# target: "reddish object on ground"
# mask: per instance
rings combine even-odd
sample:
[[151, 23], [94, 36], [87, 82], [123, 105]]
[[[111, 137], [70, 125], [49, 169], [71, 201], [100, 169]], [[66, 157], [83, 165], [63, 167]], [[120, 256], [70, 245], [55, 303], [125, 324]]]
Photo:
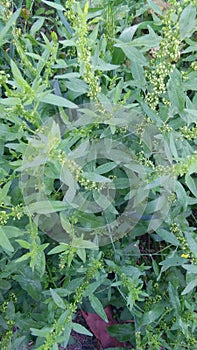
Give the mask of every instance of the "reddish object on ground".
[[104, 309], [107, 316], [109, 322], [107, 323], [103, 320], [100, 317], [100, 316], [95, 313], [88, 313], [82, 310], [82, 314], [87, 324], [92, 332], [102, 345], [104, 349], [110, 347], [125, 347], [125, 343], [120, 342], [115, 338], [111, 336], [110, 335], [107, 331], [107, 326], [110, 326], [117, 323], [115, 319], [113, 319], [112, 310], [110, 306], [108, 306]]

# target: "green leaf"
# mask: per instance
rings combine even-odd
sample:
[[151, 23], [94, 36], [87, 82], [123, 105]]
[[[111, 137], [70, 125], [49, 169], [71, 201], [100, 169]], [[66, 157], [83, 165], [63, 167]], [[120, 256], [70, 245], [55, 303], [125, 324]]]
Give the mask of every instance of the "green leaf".
[[107, 162], [109, 163], [106, 163], [97, 167], [95, 171], [96, 171], [96, 173], [100, 174], [104, 174], [109, 172], [116, 167], [117, 167], [117, 163], [111, 162]]
[[95, 243], [87, 240], [83, 240], [82, 238], [74, 238], [71, 243], [72, 247], [74, 247], [84, 249], [96, 249], [98, 248]]
[[162, 11], [158, 5], [157, 7], [156, 1], [148, 0], [148, 3], [151, 8], [154, 12], [159, 14], [161, 17], [163, 15]]
[[84, 264], [86, 261], [86, 252], [85, 248], [78, 248], [76, 254], [77, 252], [78, 257], [83, 261]]
[[117, 210], [115, 208], [112, 204], [112, 198], [107, 198], [107, 196], [102, 194], [97, 191], [93, 191], [93, 197], [95, 201], [99, 206], [102, 210], [106, 210], [108, 208], [109, 211], [114, 213], [117, 214], [118, 214]]
[[138, 61], [133, 61], [131, 64], [131, 70], [134, 81], [134, 82], [136, 85], [137, 86], [143, 90], [145, 90], [146, 83], [144, 71], [143, 66], [138, 64]]
[[21, 88], [24, 88], [24, 84], [25, 86], [28, 85], [24, 78], [23, 78], [21, 73], [16, 64], [12, 59], [11, 61], [11, 69], [15, 80]]
[[76, 332], [80, 334], [83, 334], [88, 336], [92, 336], [94, 335], [83, 326], [80, 324], [72, 322], [72, 329]]
[[122, 50], [118, 47], [114, 47], [113, 55], [112, 59], [112, 63], [115, 64], [122, 64], [124, 62], [125, 58], [125, 56]]
[[124, 29], [122, 33], [120, 34], [119, 39], [120, 41], [121, 39], [121, 41], [126, 43], [131, 41], [132, 40], [135, 33], [139, 25], [140, 24], [136, 24], [134, 25]]
[[99, 57], [97, 65], [94, 68], [94, 70], [107, 71], [115, 70], [119, 68], [120, 67], [119, 65], [115, 65], [105, 62], [101, 59]]
[[[196, 122], [197, 114], [197, 110], [193, 108], [194, 109], [189, 108], [185, 108], [184, 111], [184, 119], [187, 124], [195, 123]], [[189, 88], [188, 90], [190, 90]], [[194, 90], [193, 88], [192, 90]], [[196, 81], [197, 83], [197, 80]]]
[[167, 88], [169, 97], [171, 103], [171, 107], [173, 114], [180, 113], [180, 114], [183, 113], [185, 105], [186, 97], [185, 93], [184, 92], [182, 81], [182, 77], [180, 72], [176, 69], [175, 68], [167, 84]]
[[189, 189], [196, 198], [197, 196], [197, 182], [195, 181], [196, 179], [191, 177], [189, 174], [186, 174], [185, 178], [185, 182]]
[[11, 184], [11, 181], [9, 181], [1, 188], [0, 189], [0, 198], [1, 202], [3, 202], [5, 204], [10, 204], [10, 197], [8, 196], [8, 192], [10, 188]]
[[21, 10], [21, 8], [18, 8], [10, 18], [7, 23], [4, 27], [5, 28], [1, 29], [0, 34], [0, 46], [2, 46], [3, 42], [3, 40], [6, 35], [10, 29], [15, 23], [20, 14]]
[[155, 274], [158, 278], [159, 272], [159, 268], [157, 263], [152, 257], [152, 266]]
[[32, 255], [31, 252], [29, 252], [23, 255], [15, 261], [17, 262], [15, 263], [19, 263], [25, 261], [30, 258], [31, 258]]
[[38, 32], [43, 25], [45, 18], [40, 18], [36, 21], [35, 21], [31, 27], [30, 31], [30, 35], [34, 36], [36, 32]]
[[[135, 336], [134, 325], [131, 323], [125, 323], [123, 324], [116, 324], [109, 326], [107, 326], [107, 331], [111, 336], [116, 338], [117, 339], [121, 342], [132, 341], [132, 343], [135, 343]], [[114, 348], [114, 347], [112, 348], [107, 348], [106, 350], [110, 349], [111, 350], [119, 350], [124, 349], [126, 348], [118, 347]]]
[[190, 5], [189, 4], [182, 12], [180, 18], [180, 39], [181, 41], [187, 37], [188, 38], [192, 35], [195, 30], [196, 32], [196, 9], [194, 6]]
[[45, 201], [40, 201], [33, 203], [29, 204], [26, 208], [26, 212], [29, 213], [34, 214], [32, 213], [44, 214], [48, 214], [53, 213], [67, 209], [67, 204], [63, 202], [59, 201], [53, 201], [47, 200]]
[[31, 258], [30, 265], [30, 266], [34, 271], [34, 267], [39, 274], [41, 278], [43, 276], [45, 272], [46, 262], [45, 254], [43, 250], [49, 245], [47, 242], [46, 244], [42, 244], [42, 245], [38, 247], [38, 251], [36, 252], [36, 256]]
[[169, 281], [168, 291], [170, 299], [171, 305], [172, 303], [173, 308], [177, 314], [178, 314], [181, 309], [181, 307], [180, 300], [179, 300], [177, 291], [171, 283]]
[[61, 5], [51, 1], [43, 0], [41, 1], [43, 2], [49, 6], [56, 9], [56, 10], [65, 11], [66, 11], [65, 8]]
[[65, 213], [66, 212], [61, 212], [60, 214], [60, 218], [61, 224], [63, 228], [67, 233], [71, 234], [73, 231], [72, 226], [67, 217]]
[[58, 295], [56, 291], [50, 288], [50, 291], [53, 299], [55, 303], [59, 308], [64, 309], [66, 308], [64, 307], [66, 307], [64, 302], [62, 298]]
[[87, 179], [88, 180], [95, 182], [102, 182], [100, 183], [112, 182], [112, 180], [107, 178], [107, 177], [102, 176], [98, 174], [91, 172], [83, 172], [83, 177]]
[[83, 212], [80, 212], [79, 217], [79, 221], [81, 225], [87, 228], [97, 228], [103, 226], [105, 223], [104, 218], [100, 216], [98, 216], [91, 214]]
[[166, 260], [160, 262], [159, 265], [163, 265], [161, 266], [165, 267], [165, 270], [173, 266], [181, 266], [185, 261], [185, 259], [181, 257], [177, 256], [178, 257], [169, 257], [165, 259]]
[[51, 93], [48, 93], [43, 96], [37, 96], [37, 100], [39, 100], [41, 102], [57, 106], [69, 108], [74, 109], [72, 108], [77, 108], [77, 105], [76, 105], [70, 101], [65, 98], [62, 97]]
[[[64, 348], [66, 348], [68, 343], [70, 339], [70, 334], [72, 330], [72, 322], [71, 322], [66, 319], [68, 315], [64, 313], [63, 316], [62, 314], [57, 322], [63, 324], [64, 331], [64, 335], [58, 337], [57, 339], [58, 343], [63, 344], [64, 346]], [[63, 318], [64, 314], [67, 316], [65, 316], [66, 323], [65, 322], [64, 320], [62, 323], [61, 317]]]
[[0, 104], [7, 106], [13, 106], [20, 105], [21, 101], [19, 98], [15, 97], [9, 97], [7, 98], [0, 98]]
[[128, 178], [124, 178], [120, 177], [121, 178], [115, 178], [113, 181], [114, 184], [116, 189], [122, 189], [129, 188], [130, 184], [129, 180]]
[[131, 45], [118, 43], [114, 46], [121, 48], [122, 50], [132, 63], [137, 61], [139, 65], [147, 65], [147, 62], [145, 58], [141, 52], [136, 48], [132, 46]]
[[143, 318], [141, 322], [142, 325], [147, 325], [153, 322], [154, 322], [163, 314], [164, 310], [165, 307], [163, 303], [157, 303], [157, 304], [153, 306], [151, 310], [147, 312], [145, 312]]
[[28, 242], [23, 240], [17, 239], [19, 240], [16, 240], [22, 248], [29, 249], [31, 248], [31, 244]]
[[163, 239], [167, 242], [168, 242], [176, 246], [179, 246], [180, 244], [178, 240], [174, 234], [170, 231], [165, 230], [165, 229], [160, 228], [156, 230], [156, 233]]
[[3, 250], [11, 252], [15, 251], [14, 250], [14, 249], [6, 235], [3, 229], [3, 227], [0, 227], [0, 245], [3, 249]]
[[133, 40], [132, 39], [131, 45], [137, 47], [144, 47], [146, 50], [147, 51], [152, 48], [154, 47], [158, 47], [160, 43], [161, 39], [162, 40], [160, 36], [157, 35], [151, 27], [152, 26], [147, 25], [148, 31], [149, 29], [149, 34], [142, 35], [142, 36], [137, 38]]
[[37, 274], [29, 268], [24, 265], [23, 270], [18, 272], [21, 274], [15, 275], [14, 274], [13, 279], [17, 281], [20, 285], [23, 290], [27, 291], [27, 293], [35, 300], [40, 302], [42, 290], [42, 286], [40, 281], [38, 278]]
[[190, 273], [192, 273], [197, 274], [197, 265], [194, 265], [186, 264], [181, 266], [188, 271]]
[[184, 210], [186, 210], [188, 203], [187, 195], [185, 190], [182, 184], [178, 181], [176, 183], [176, 192], [177, 198], [179, 205], [183, 207]]
[[183, 86], [185, 91], [190, 90], [192, 90], [197, 91], [197, 71], [193, 71], [190, 73], [188, 73], [187, 79], [183, 81]]
[[95, 311], [104, 321], [108, 323], [108, 319], [103, 307], [100, 301], [97, 297], [92, 294], [90, 294], [89, 297], [90, 302], [92, 307]]
[[[185, 232], [185, 236], [187, 240], [189, 247], [195, 258], [197, 258], [197, 240], [196, 240], [192, 237], [192, 233], [190, 232]], [[194, 237], [196, 238], [196, 234]]]
[[174, 159], [178, 159], [178, 155], [176, 146], [175, 142], [175, 138], [173, 134], [170, 134], [170, 146], [171, 152], [174, 158]]
[[197, 171], [197, 159], [193, 159], [195, 160], [192, 160], [191, 165], [190, 163], [189, 174], [191, 174], [196, 173]]
[[67, 73], [59, 75], [56, 75], [55, 78], [60, 79], [64, 79], [72, 81], [73, 79], [73, 78], [77, 80], [79, 80], [75, 78], [80, 78], [80, 74], [78, 73], [73, 72], [71, 73]]
[[72, 91], [79, 92], [82, 94], [86, 93], [88, 90], [88, 86], [83, 80], [75, 78], [71, 78], [73, 79], [70, 79], [70, 81], [66, 81], [65, 84], [65, 85], [68, 89]]
[[10, 282], [4, 279], [0, 279], [0, 289], [5, 290], [9, 290], [12, 286]]
[[68, 248], [68, 244], [64, 243], [60, 243], [60, 244], [51, 250], [47, 253], [49, 255], [56, 254], [66, 251]]
[[181, 266], [186, 262], [184, 258], [177, 255], [176, 251], [173, 252], [173, 253], [164, 260], [159, 263], [159, 265], [163, 265], [162, 266], [159, 276], [158, 275], [157, 280], [158, 282], [160, 278], [162, 273], [168, 269], [172, 267]]
[[141, 101], [141, 105], [143, 110], [146, 114], [153, 122], [154, 123], [158, 126], [162, 126], [162, 122], [163, 123], [158, 114], [155, 114], [157, 113], [153, 111], [146, 103], [142, 102]]
[[[59, 43], [61, 44], [65, 47], [76, 46], [76, 45], [75, 41], [71, 39], [72, 40], [60, 40]], [[74, 76], [75, 74], [75, 77], [79, 77], [80, 76], [79, 73], [74, 72], [70, 73], [66, 73], [65, 75], [65, 79], [68, 74], [72, 74]], [[60, 76], [55, 76], [58, 77]]]
[[181, 295], [183, 295], [187, 294], [193, 290], [197, 285], [197, 279], [195, 279], [189, 283], [182, 292]]
[[105, 274], [101, 276], [100, 276], [99, 280], [91, 283], [91, 284], [88, 285], [83, 295], [85, 296], [83, 297], [88, 297], [89, 295], [94, 293], [96, 289], [100, 286], [105, 282], [106, 284], [106, 279], [107, 275]]
[[42, 329], [30, 328], [31, 333], [32, 335], [40, 337], [45, 338], [47, 335], [51, 330], [51, 328], [47, 327], [43, 327]]

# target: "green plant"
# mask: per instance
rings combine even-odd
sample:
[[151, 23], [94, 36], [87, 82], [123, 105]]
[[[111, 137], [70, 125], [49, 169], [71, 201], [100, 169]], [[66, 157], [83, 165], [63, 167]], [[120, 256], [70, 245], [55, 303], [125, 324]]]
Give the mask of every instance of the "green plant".
[[59, 344], [65, 348], [72, 342], [71, 330], [91, 336], [91, 331], [74, 321], [77, 309], [93, 310], [106, 322], [107, 318], [104, 308], [109, 304], [114, 307], [117, 321], [131, 321], [108, 327], [108, 332], [135, 349], [195, 350], [197, 326], [196, 307], [197, 263], [196, 214], [197, 197], [196, 110], [197, 105], [196, 84], [197, 79], [196, 60], [196, 1], [116, 1], [21, 1], [2, 1], [0, 7], [0, 83], [0, 109], [1, 113], [0, 140], [0, 310], [0, 349], [58, 349]]

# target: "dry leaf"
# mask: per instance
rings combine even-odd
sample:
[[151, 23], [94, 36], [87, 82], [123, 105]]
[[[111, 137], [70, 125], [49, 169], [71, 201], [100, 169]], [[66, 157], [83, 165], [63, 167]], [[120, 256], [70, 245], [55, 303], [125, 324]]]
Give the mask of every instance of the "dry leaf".
[[82, 310], [82, 314], [87, 324], [92, 332], [102, 345], [104, 349], [110, 347], [125, 347], [125, 344], [120, 342], [115, 338], [109, 335], [109, 334], [106, 327], [118, 323], [113, 318], [112, 310], [110, 306], [108, 306], [104, 309], [108, 319], [108, 323], [107, 323], [103, 320], [95, 313], [88, 313]]

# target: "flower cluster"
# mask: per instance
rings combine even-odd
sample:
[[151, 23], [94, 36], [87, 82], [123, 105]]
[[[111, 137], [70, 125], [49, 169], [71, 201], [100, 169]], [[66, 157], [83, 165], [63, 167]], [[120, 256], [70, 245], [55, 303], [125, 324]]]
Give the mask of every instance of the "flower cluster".
[[197, 61], [191, 63], [191, 68], [195, 71], [197, 71]]
[[76, 180], [82, 186], [87, 190], [91, 190], [98, 189], [102, 188], [102, 184], [100, 184], [96, 182], [85, 178], [84, 176], [82, 167], [77, 164], [74, 160], [68, 159], [64, 151], [59, 150], [58, 155], [57, 157], [60, 162], [62, 166], [66, 166], [70, 171]]
[[185, 138], [189, 140], [196, 139], [197, 137], [197, 124], [195, 127], [191, 128], [191, 129], [186, 126], [185, 126], [180, 129], [181, 133], [184, 137]]
[[13, 218], [13, 220], [17, 220], [15, 219], [19, 220], [23, 217], [24, 213], [24, 209], [22, 205], [20, 204], [16, 205], [18, 206], [13, 207], [10, 214]]
[[67, 313], [65, 318], [64, 318], [62, 324], [59, 320], [54, 322], [49, 333], [47, 334], [45, 344], [40, 346], [38, 350], [46, 350], [51, 349], [55, 342], [57, 337], [61, 335], [64, 332], [66, 324], [71, 322], [72, 317], [72, 313], [75, 313], [79, 304], [81, 303], [83, 296], [84, 293], [90, 282], [94, 277], [96, 274], [98, 270], [102, 269], [103, 265], [102, 261], [96, 259], [92, 259], [87, 270], [84, 282], [78, 287], [76, 289], [73, 302], [68, 305], [67, 306]]
[[182, 0], [182, 5], [184, 5], [184, 7], [190, 5], [194, 6], [195, 7], [196, 6], [197, 8], [197, 0]]
[[145, 300], [145, 304], [144, 308], [146, 312], [147, 311], [151, 310], [152, 305], [157, 303], [161, 301], [162, 300], [162, 296], [158, 294], [154, 296], [150, 296]]
[[188, 172], [189, 172], [190, 167], [197, 159], [197, 152], [193, 152], [195, 153], [191, 156], [188, 156], [185, 160], [184, 162], [178, 163], [174, 165], [173, 164], [172, 170], [172, 174], [176, 176], [182, 176]]
[[[16, 115], [22, 117], [28, 122], [29, 122], [35, 126], [36, 127], [40, 126], [39, 125], [38, 121], [39, 117], [39, 115], [37, 111], [24, 108], [23, 101], [21, 101], [21, 103], [15, 106], [5, 108], [7, 115], [16, 117]], [[29, 126], [27, 125], [25, 121], [21, 122], [23, 123], [20, 123], [19, 129], [26, 130], [30, 130]], [[22, 94], [22, 92], [15, 93], [15, 92], [9, 94], [9, 96], [14, 97], [14, 96], [17, 97], [22, 96]], [[25, 103], [25, 98], [23, 98], [23, 99]], [[23, 96], [27, 96], [28, 95], [23, 95]], [[31, 98], [30, 94], [29, 97]]]
[[[9, 347], [11, 338], [12, 338], [14, 333], [13, 330], [15, 324], [14, 320], [10, 319], [6, 319], [7, 330], [3, 334], [2, 332], [0, 342], [1, 350], [7, 350]], [[2, 316], [5, 315], [5, 318], [10, 303], [14, 303], [17, 302], [17, 298], [15, 294], [13, 293], [12, 293], [7, 301], [4, 301], [0, 309]]]
[[63, 253], [61, 253], [59, 257], [60, 261], [59, 263], [59, 267], [62, 271], [66, 266], [70, 267], [72, 261], [75, 256], [76, 252], [77, 252], [77, 248], [69, 245], [67, 245], [67, 246]]
[[13, 220], [19, 220], [23, 217], [24, 213], [24, 209], [22, 205], [20, 204], [16, 206], [5, 206], [3, 202], [1, 204], [0, 202], [0, 207], [1, 207], [6, 210], [1, 210], [0, 213], [0, 225], [6, 225], [9, 219], [9, 218], [13, 218]]
[[75, 14], [74, 7], [76, 3], [75, 0], [67, 0], [66, 3], [66, 16], [71, 23], [73, 23], [74, 26], [74, 24], [76, 19]]
[[0, 211], [0, 225], [6, 225], [7, 222], [9, 218], [9, 216], [6, 211], [2, 210], [4, 211]]
[[[144, 117], [146, 118], [143, 118], [142, 122], [137, 125], [136, 132], [140, 139], [141, 137], [142, 139], [145, 129], [147, 126], [148, 125], [152, 124], [152, 122], [150, 118], [148, 117]], [[140, 142], [141, 144], [141, 141]]]
[[3, 7], [3, 11], [1, 12], [1, 16], [3, 20], [7, 22], [9, 20], [13, 13], [11, 9], [10, 8], [10, 1], [5, 0], [1, 0], [1, 6]]
[[137, 155], [139, 163], [142, 165], [144, 165], [153, 169], [155, 169], [155, 166], [153, 162], [145, 156], [144, 151], [140, 151]]
[[89, 92], [88, 94], [91, 99], [97, 101], [98, 99], [97, 97], [99, 92], [101, 91], [99, 84], [99, 79], [95, 72], [93, 67], [91, 63], [91, 49], [88, 44], [88, 26], [87, 22], [88, 6], [87, 2], [84, 8], [84, 11], [81, 10], [80, 6], [77, 7], [77, 13], [74, 12], [73, 7], [73, 1], [69, 1], [69, 5], [67, 1], [67, 8], [69, 8], [68, 13], [68, 19], [72, 21], [73, 27], [75, 31], [76, 38], [76, 43], [78, 56], [78, 60], [81, 66], [81, 72], [84, 80], [89, 86]]
[[190, 259], [192, 263], [196, 265], [197, 263], [197, 259], [195, 255], [193, 253], [190, 248], [187, 240], [184, 236], [178, 224], [177, 223], [173, 223], [170, 228], [170, 231], [175, 234], [180, 243], [181, 247], [183, 251], [182, 255], [180, 256], [186, 259]]
[[32, 64], [25, 53], [26, 49], [21, 39], [22, 38], [21, 34], [22, 36], [21, 28], [16, 28], [14, 27], [12, 31], [13, 39], [13, 43], [15, 47], [20, 58], [21, 62], [26, 70], [28, 69], [28, 70], [32, 75], [34, 78], [36, 75], [36, 69]]
[[[178, 18], [180, 13], [182, 10], [180, 3], [178, 2], [172, 4], [173, 1], [170, 1], [171, 7], [166, 11], [162, 21], [163, 23], [163, 38], [160, 43], [159, 49], [155, 51], [154, 57], [151, 62], [150, 70], [146, 74], [147, 78], [150, 83], [151, 90], [147, 93], [146, 100], [151, 109], [156, 110], [160, 100], [160, 98], [164, 98], [165, 103], [168, 101], [165, 99], [166, 87], [166, 80], [174, 68], [174, 63], [178, 61], [180, 57], [179, 47], [180, 43], [179, 37], [180, 33]], [[174, 18], [178, 19], [175, 22]]]
[[127, 306], [130, 307], [130, 311], [136, 303], [138, 301], [143, 301], [144, 299], [145, 294], [142, 289], [143, 289], [143, 285], [141, 280], [137, 280], [131, 277], [126, 276], [123, 272], [120, 276], [121, 282], [123, 286], [124, 287], [128, 289], [129, 293], [127, 299]]
[[3, 71], [1, 69], [0, 74], [0, 85], [4, 86], [5, 83], [6, 85], [10, 76]]
[[52, 66], [54, 65], [56, 59], [58, 48], [58, 41], [57, 34], [53, 31], [51, 34], [52, 42], [50, 44], [50, 56], [46, 64], [45, 71], [45, 81], [46, 86], [49, 85], [49, 79], [53, 74]]
[[108, 2], [105, 10], [105, 14], [104, 12], [106, 18], [105, 21], [106, 22], [104, 26], [104, 32], [103, 38], [106, 38], [107, 44], [110, 51], [113, 51], [113, 47], [115, 35], [115, 27], [114, 14], [114, 10], [113, 6]]
[[173, 129], [171, 127], [170, 128], [168, 124], [164, 123], [163, 124], [159, 129], [160, 132], [163, 133], [168, 133], [172, 131]]
[[192, 156], [188, 156], [185, 160], [185, 161], [178, 163], [174, 164], [171, 166], [167, 166], [159, 165], [155, 167], [155, 173], [157, 176], [160, 175], [168, 175], [177, 176], [181, 176], [181, 177], [189, 171], [191, 164], [197, 160], [197, 152], [195, 152]]

